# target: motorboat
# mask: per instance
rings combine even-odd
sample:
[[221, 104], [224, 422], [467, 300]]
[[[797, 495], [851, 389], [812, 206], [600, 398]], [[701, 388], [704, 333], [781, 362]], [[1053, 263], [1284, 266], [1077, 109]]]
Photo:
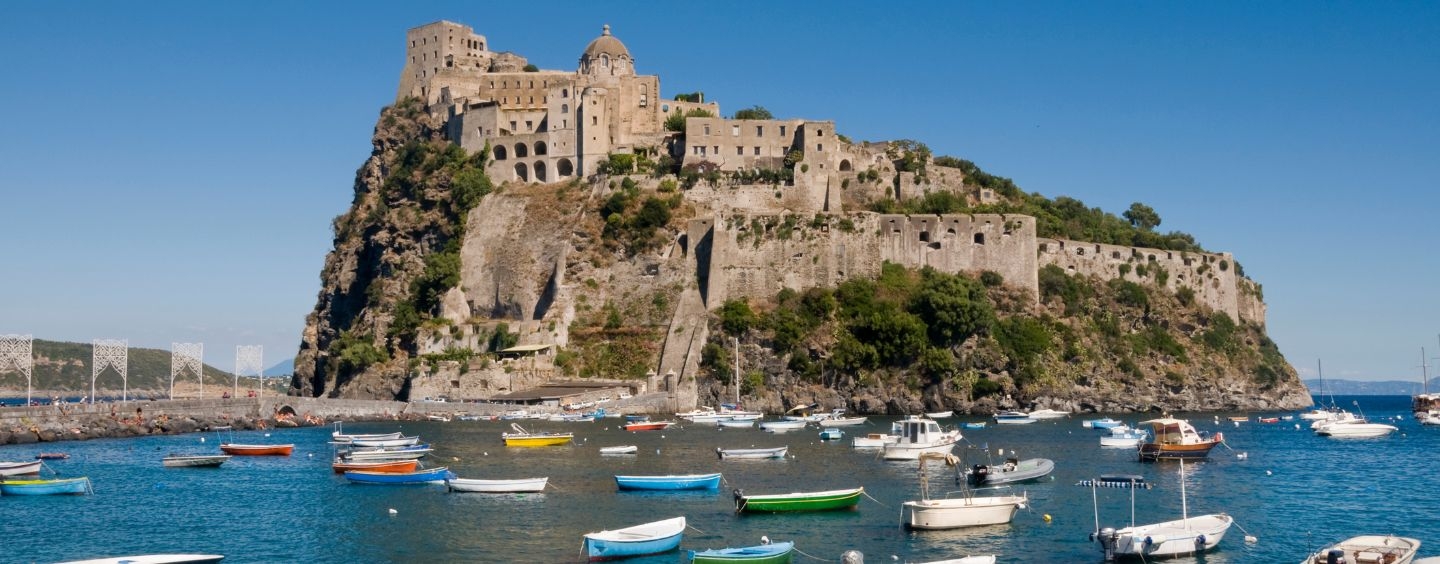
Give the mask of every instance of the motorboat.
[[1029, 424], [1038, 421], [1030, 417], [1028, 413], [1016, 411], [1005, 411], [996, 413], [993, 417], [997, 424]]
[[894, 442], [883, 446], [883, 458], [887, 460], [917, 460], [923, 452], [948, 454], [961, 437], [959, 430], [945, 430], [935, 421], [920, 417], [911, 416], [896, 423], [900, 428], [899, 438]]
[[1122, 421], [1116, 420], [1112, 418], [1107, 417], [1099, 419], [1087, 420], [1082, 422], [1082, 427], [1104, 430], [1125, 425]]
[[1049, 459], [1041, 458], [1019, 459], [1014, 457], [1006, 459], [1005, 463], [988, 465], [978, 464], [966, 471], [969, 483], [974, 486], [990, 486], [1002, 484], [1023, 482], [1042, 478], [1054, 471], [1054, 462]]
[[1386, 424], [1363, 422], [1351, 422], [1347, 423], [1335, 422], [1321, 426], [1314, 431], [1317, 435], [1335, 438], [1369, 438], [1385, 436], [1399, 429], [1394, 426]]
[[763, 421], [759, 424], [759, 428], [768, 432], [786, 432], [792, 430], [804, 428], [809, 422], [805, 420], [802, 419], [798, 420]]
[[818, 436], [822, 440], [839, 440], [843, 438], [843, 431], [838, 428], [831, 427], [822, 429]]
[[1109, 434], [1100, 436], [1099, 443], [1101, 447], [1114, 447], [1137, 448], [1140, 443], [1148, 439], [1148, 432], [1123, 427], [1112, 429]]
[[1070, 414], [1066, 412], [1049, 409], [1032, 410], [1028, 415], [1031, 419], [1041, 420], [1052, 419], [1056, 419], [1068, 417]]
[[1325, 547], [1304, 560], [1299, 564], [1371, 563], [1380, 564], [1411, 564], [1422, 542], [1416, 539], [1389, 535], [1361, 535]]
[[845, 409], [837, 409], [832, 411], [829, 416], [818, 421], [819, 426], [826, 428], [861, 425], [867, 422], [868, 417], [844, 417]]
[[901, 517], [903, 526], [916, 529], [949, 529], [973, 526], [1001, 524], [1010, 522], [1017, 511], [1028, 503], [1027, 497], [1013, 495], [978, 497], [971, 495], [956, 498], [930, 499], [928, 495], [928, 476], [925, 467], [927, 461], [941, 461], [958, 470], [958, 458], [948, 453], [924, 453], [919, 458], [919, 475], [921, 483], [921, 500], [903, 502]]
[[1216, 433], [1209, 435], [1203, 434], [1195, 429], [1188, 421], [1167, 417], [1141, 422], [1138, 426], [1148, 426], [1150, 437], [1141, 443], [1138, 451], [1140, 460], [1145, 461], [1179, 459], [1200, 459], [1207, 458], [1210, 451], [1223, 441], [1223, 433]]
[[1363, 423], [1365, 422], [1363, 418], [1343, 409], [1340, 409], [1329, 412], [1327, 418], [1311, 420], [1310, 429], [1317, 430], [1323, 426], [1331, 424], [1342, 424]]
[[[1210, 550], [1220, 543], [1234, 521], [1233, 517], [1223, 513], [1208, 514], [1193, 517], [1189, 516], [1184, 477], [1184, 459], [1180, 460], [1181, 519], [1150, 524], [1134, 525], [1118, 529], [1108, 527], [1100, 528], [1091, 534], [1091, 539], [1099, 543], [1107, 561], [1120, 557], [1137, 557], [1146, 560], [1196, 554]], [[1134, 489], [1150, 486], [1141, 479], [1124, 482], [1115, 481], [1108, 484], [1113, 487], [1127, 487], [1131, 489], [1132, 503], [1131, 523], [1134, 523]], [[1094, 498], [1101, 480], [1081, 482], [1090, 486]], [[1094, 501], [1097, 527], [1099, 522], [1098, 501]]]

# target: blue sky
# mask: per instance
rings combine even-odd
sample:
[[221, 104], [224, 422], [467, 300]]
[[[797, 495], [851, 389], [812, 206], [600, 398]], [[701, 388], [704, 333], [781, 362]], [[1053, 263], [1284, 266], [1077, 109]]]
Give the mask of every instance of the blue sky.
[[379, 109], [394, 99], [407, 28], [442, 18], [471, 25], [497, 49], [518, 52], [543, 68], [573, 70], [584, 46], [608, 23], [634, 54], [639, 72], [659, 75], [664, 96], [701, 89], [727, 112], [760, 103], [780, 117], [830, 119], [855, 140], [916, 139], [1050, 197], [1067, 195], [1118, 214], [1137, 200], [1157, 209], [1167, 230], [1192, 232], [1207, 249], [1229, 251], [1265, 289], [1270, 334], [1301, 373], [1312, 377], [1319, 357], [1328, 377], [1418, 380], [1421, 346], [1440, 358], [1440, 271], [1432, 228], [1440, 200], [1440, 3], [1157, 2], [835, 3], [378, 3], [12, 2], [0, 8], [0, 255], [0, 333], [30, 333], [45, 339], [129, 338], [132, 345], [168, 348], [172, 341], [204, 341], [208, 363], [232, 369], [235, 344], [264, 344], [267, 365], [296, 353], [305, 317], [314, 306], [332, 218], [345, 211]]

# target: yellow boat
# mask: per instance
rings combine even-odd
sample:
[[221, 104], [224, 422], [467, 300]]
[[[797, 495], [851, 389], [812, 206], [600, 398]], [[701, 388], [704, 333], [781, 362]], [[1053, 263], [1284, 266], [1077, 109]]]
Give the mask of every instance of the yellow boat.
[[506, 446], [532, 447], [565, 445], [573, 440], [573, 433], [561, 433], [529, 432], [518, 425], [511, 423], [515, 433], [501, 433]]

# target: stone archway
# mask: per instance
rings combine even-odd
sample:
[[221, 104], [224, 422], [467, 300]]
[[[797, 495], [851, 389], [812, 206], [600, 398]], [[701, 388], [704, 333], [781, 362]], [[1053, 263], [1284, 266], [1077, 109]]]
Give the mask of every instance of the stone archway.
[[515, 164], [514, 171], [517, 179], [523, 182], [529, 182], [529, 175], [527, 165], [523, 161]]
[[528, 157], [528, 147], [523, 143], [516, 143], [514, 147], [514, 153], [516, 158], [523, 158]]
[[547, 168], [544, 161], [536, 161], [533, 167], [535, 180], [542, 183], [547, 182]]
[[534, 148], [534, 156], [542, 156], [547, 155], [547, 147], [544, 141], [536, 141]]
[[557, 174], [562, 178], [571, 177], [574, 173], [574, 166], [568, 158], [562, 158], [557, 163]]
[[507, 154], [508, 152], [505, 146], [501, 145], [497, 145], [492, 148], [493, 158], [497, 161], [502, 161], [507, 159]]
[[853, 167], [851, 163], [848, 159], [845, 159], [840, 162], [839, 167], [840, 172], [849, 172], [853, 170]]
[[297, 415], [296, 410], [291, 406], [287, 405], [283, 405], [278, 408], [279, 409], [275, 412], [280, 415], [293, 416]]

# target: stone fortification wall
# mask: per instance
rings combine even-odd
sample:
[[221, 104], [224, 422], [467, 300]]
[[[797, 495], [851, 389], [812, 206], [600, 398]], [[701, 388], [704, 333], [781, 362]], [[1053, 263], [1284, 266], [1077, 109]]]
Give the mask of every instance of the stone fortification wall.
[[1216, 310], [1223, 311], [1238, 320], [1242, 319], [1263, 323], [1263, 306], [1258, 308], [1249, 303], [1243, 311], [1240, 305], [1240, 292], [1233, 257], [1227, 253], [1220, 254], [1176, 251], [1052, 239], [1039, 239], [1039, 260], [1041, 266], [1053, 264], [1072, 274], [1092, 275], [1104, 279], [1122, 278], [1137, 281], [1143, 278], [1157, 280], [1157, 268], [1165, 270], [1166, 276], [1165, 286], [1173, 291], [1186, 286], [1194, 291], [1196, 300]]
[[692, 165], [702, 162], [714, 163], [725, 171], [760, 168], [779, 169], [786, 155], [800, 140], [800, 130], [804, 120], [737, 120], [718, 118], [686, 118], [685, 143], [683, 165]]
[[1028, 216], [978, 215], [913, 216], [860, 213], [816, 222], [813, 215], [796, 215], [788, 222], [784, 215], [730, 215], [716, 221], [706, 303], [712, 309], [730, 297], [771, 298], [782, 288], [803, 289], [816, 286], [831, 287], [850, 277], [876, 275], [886, 260], [913, 268], [929, 266], [947, 272], [991, 270], [1001, 274], [1007, 284], [1036, 292], [1038, 284], [1035, 245], [1034, 219]]

